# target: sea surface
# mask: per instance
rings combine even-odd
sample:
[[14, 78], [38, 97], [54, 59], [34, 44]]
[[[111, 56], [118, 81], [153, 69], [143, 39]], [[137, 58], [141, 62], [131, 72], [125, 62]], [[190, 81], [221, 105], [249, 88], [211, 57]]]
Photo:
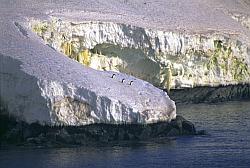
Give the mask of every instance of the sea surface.
[[22, 148], [0, 149], [0, 168], [67, 168], [71, 167], [78, 168], [90, 168], [101, 167], [112, 168], [133, 167], [138, 168], [151, 167], [162, 167], [166, 168], [171, 167], [183, 168], [188, 167], [193, 168], [197, 167], [208, 168], [218, 167], [233, 168], [250, 168], [250, 101], [242, 102], [231, 102], [215, 104], [177, 105], [177, 113], [183, 116], [193, 122], [198, 130], [205, 129], [209, 135], [201, 136], [193, 136], [181, 137], [169, 140], [163, 139], [154, 141], [115, 145], [110, 145], [91, 147], [51, 148], [47, 149], [41, 148]]

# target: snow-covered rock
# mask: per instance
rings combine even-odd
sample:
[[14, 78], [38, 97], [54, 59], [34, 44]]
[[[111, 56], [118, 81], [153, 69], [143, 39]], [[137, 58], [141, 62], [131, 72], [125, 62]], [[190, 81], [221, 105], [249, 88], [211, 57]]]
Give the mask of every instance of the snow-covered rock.
[[[1, 104], [7, 106], [10, 114], [30, 123], [38, 121], [45, 124], [55, 124], [78, 125], [96, 122], [118, 123], [125, 122], [146, 123], [160, 121], [167, 121], [175, 117], [175, 105], [165, 93], [148, 83], [127, 75], [119, 73], [112, 79], [113, 72], [101, 72], [85, 67], [54, 50], [54, 46], [49, 46], [28, 29], [28, 23], [31, 19], [38, 20], [49, 20], [52, 16], [72, 24], [87, 21], [99, 21], [107, 23], [122, 23], [99, 27], [108, 33], [116, 32], [120, 33], [106, 39], [97, 39], [102, 36], [94, 36], [94, 31], [88, 28], [90, 36], [85, 45], [93, 46], [93, 38], [98, 43], [105, 42], [111, 42], [115, 44], [127, 44], [123, 46], [143, 48], [149, 46], [157, 52], [163, 51], [175, 54], [183, 54], [188, 47], [185, 42], [185, 37], [192, 37], [189, 44], [206, 49], [213, 45], [214, 39], [218, 41], [222, 39], [228, 52], [231, 43], [227, 43], [232, 39], [233, 50], [235, 54], [235, 66], [229, 70], [241, 74], [242, 70], [249, 68], [249, 43], [250, 31], [248, 27], [249, 3], [242, 0], [237, 1], [229, 0], [227, 2], [210, 0], [209, 1], [181, 0], [177, 3], [173, 0], [166, 1], [140, 0], [131, 1], [117, 0], [73, 0], [63, 1], [1, 0], [0, 5], [0, 91]], [[217, 68], [222, 64], [214, 63], [211, 59], [212, 75], [203, 71], [199, 61], [199, 51], [197, 55], [198, 61], [193, 61], [190, 53], [186, 55], [188, 59], [181, 59], [181, 63], [171, 65], [177, 69], [177, 74], [181, 75], [177, 83], [184, 86], [192, 86], [196, 84], [204, 83], [205, 79], [212, 79], [211, 84], [221, 83], [225, 82], [223, 76], [233, 77], [232, 73], [227, 73], [224, 60], [220, 58], [219, 63], [223, 63], [223, 68]], [[143, 76], [137, 77], [155, 76], [156, 80], [163, 80], [156, 74], [163, 68], [163, 74], [166, 60], [160, 53], [157, 57], [149, 57], [154, 64], [147, 64], [141, 59], [142, 66], [135, 71], [147, 71]], [[243, 75], [238, 79], [242, 82], [249, 82], [249, 76]], [[212, 34], [218, 34], [218, 38], [205, 39]], [[186, 67], [185, 72], [186, 76], [182, 76], [182, 67], [183, 63]], [[146, 36], [133, 37], [138, 33], [145, 32]], [[127, 25], [128, 29], [121, 30], [120, 24]], [[200, 39], [205, 41], [203, 46], [198, 45]], [[151, 76], [152, 66], [156, 69]], [[122, 61], [116, 58], [117, 65]], [[193, 80], [188, 79], [195, 73]], [[166, 36], [169, 43], [163, 41]], [[129, 85], [130, 80], [134, 80], [133, 84]], [[100, 26], [95, 23], [89, 26]], [[225, 83], [231, 83], [236, 82], [233, 80]], [[193, 71], [187, 71], [189, 66]], [[150, 43], [146, 43], [149, 36]], [[203, 74], [208, 76], [203, 79]], [[47, 33], [45, 37], [52, 35]], [[162, 63], [164, 67], [158, 67]], [[105, 59], [109, 61], [115, 59]], [[240, 67], [238, 72], [237, 67]]]
[[[171, 121], [176, 115], [175, 103], [169, 98], [167, 94], [149, 83], [127, 75], [115, 72], [104, 72], [85, 67], [57, 52], [46, 45], [20, 23], [16, 22], [11, 22], [1, 26], [1, 29], [6, 31], [1, 33], [2, 44], [0, 54], [0, 81], [1, 90], [0, 95], [2, 103], [7, 106], [9, 113], [14, 116], [29, 123], [36, 122], [53, 125], [83, 125], [93, 123], [150, 123], [160, 121]], [[131, 80], [133, 82], [130, 86]]]

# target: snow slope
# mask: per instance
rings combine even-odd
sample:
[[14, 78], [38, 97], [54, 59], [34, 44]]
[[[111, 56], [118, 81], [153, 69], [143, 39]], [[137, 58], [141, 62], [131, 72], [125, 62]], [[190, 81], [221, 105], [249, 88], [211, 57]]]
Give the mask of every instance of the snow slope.
[[[148, 83], [123, 74], [117, 74], [115, 78], [111, 78], [113, 72], [102, 72], [87, 68], [57, 52], [48, 46], [39, 38], [27, 28], [28, 22], [30, 18], [41, 19], [46, 19], [50, 16], [60, 17], [67, 21], [82, 21], [87, 20], [108, 21], [129, 24], [136, 26], [167, 31], [167, 30], [194, 33], [208, 33], [212, 31], [223, 32], [236, 35], [248, 45], [250, 32], [246, 25], [246, 22], [242, 23], [240, 18], [232, 19], [232, 14], [239, 13], [249, 17], [250, 12], [248, 1], [221, 0], [217, 1], [185, 0], [176, 1], [154, 0], [90, 0], [86, 1], [78, 0], [59, 1], [29, 0], [18, 1], [0, 0], [0, 93], [1, 103], [8, 107], [9, 112], [20, 119], [30, 123], [38, 121], [44, 124], [48, 124], [83, 125], [95, 122], [116, 123], [126, 122], [133, 123], [147, 123], [161, 121], [167, 121], [175, 117], [176, 113], [174, 102], [173, 103], [165, 93]], [[127, 83], [132, 80], [134, 81], [133, 86]], [[122, 83], [122, 79], [126, 80]]]
[[[0, 84], [1, 90], [0, 95], [1, 99], [1, 103], [7, 106], [9, 113], [14, 116], [29, 123], [38, 122], [42, 124], [57, 125], [83, 125], [93, 123], [150, 123], [160, 121], [168, 121], [176, 117], [175, 103], [168, 97], [166, 93], [158, 89], [146, 82], [124, 74], [116, 73], [116, 77], [112, 78], [113, 72], [102, 72], [87, 68], [57, 52], [46, 45], [34, 34], [29, 30], [25, 28], [25, 21], [18, 18], [11, 20], [3, 18], [7, 20], [1, 20], [1, 28], [0, 37], [1, 41], [0, 56]], [[134, 81], [132, 85], [129, 85], [130, 81]]]

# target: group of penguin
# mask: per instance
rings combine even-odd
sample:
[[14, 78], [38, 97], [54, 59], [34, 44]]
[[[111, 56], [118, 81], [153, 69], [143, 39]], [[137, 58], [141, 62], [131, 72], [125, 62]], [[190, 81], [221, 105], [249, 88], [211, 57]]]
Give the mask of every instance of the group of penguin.
[[[111, 78], [115, 78], [116, 74], [112, 74]], [[121, 81], [121, 83], [124, 83], [125, 81], [124, 77]], [[131, 81], [130, 80], [129, 85], [132, 85], [133, 81]]]

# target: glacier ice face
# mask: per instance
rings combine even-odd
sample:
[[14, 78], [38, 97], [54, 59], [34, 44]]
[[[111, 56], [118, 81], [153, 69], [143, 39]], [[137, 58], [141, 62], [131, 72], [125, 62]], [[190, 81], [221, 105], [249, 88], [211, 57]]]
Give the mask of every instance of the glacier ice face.
[[[149, 83], [128, 75], [116, 72], [108, 71], [98, 71], [81, 65], [77, 62], [66, 57], [45, 45], [31, 32], [22, 24], [9, 23], [2, 26], [5, 32], [0, 34], [1, 39], [5, 39], [0, 52], [0, 81], [1, 91], [0, 93], [1, 103], [6, 106], [10, 114], [29, 123], [38, 122], [42, 124], [55, 125], [84, 125], [92, 123], [138, 123], [143, 124], [161, 121], [169, 121], [176, 117], [176, 110], [175, 103], [169, 98], [167, 94]], [[24, 35], [19, 28], [26, 31]], [[116, 74], [114, 78], [112, 74]], [[134, 83], [130, 84], [131, 80]]]
[[[122, 34], [100, 39], [87, 25], [90, 35], [89, 39], [97, 42], [86, 41], [86, 45], [90, 47], [102, 42], [108, 42], [124, 44], [121, 49], [132, 47], [143, 56], [150, 50], [138, 51], [134, 46], [144, 48], [149, 46], [156, 51], [160, 49], [165, 52], [179, 56], [185, 56], [182, 63], [174, 62], [173, 66], [176, 71], [172, 73], [177, 75], [176, 84], [190, 87], [196, 84], [207, 84], [212, 85], [217, 84], [238, 83], [238, 80], [231, 80], [235, 75], [231, 73], [225, 74], [225, 66], [220, 67], [216, 63], [210, 75], [201, 65], [200, 49], [209, 49], [214, 46], [214, 40], [221, 40], [228, 46], [232, 41], [232, 49], [236, 57], [235, 66], [231, 69], [238, 74], [237, 65], [246, 68], [245, 63], [250, 66], [250, 59], [248, 19], [242, 17], [249, 13], [249, 8], [233, 0], [224, 1], [189, 1], [181, 0], [181, 3], [177, 3], [173, 0], [168, 1], [160, 0], [156, 2], [151, 0], [145, 5], [143, 0], [131, 1], [127, 3], [115, 0], [84, 1], [80, 0], [56, 1], [36, 1], [26, 0], [22, 1], [15, 0], [1, 2], [0, 9], [0, 51], [1, 103], [7, 106], [10, 113], [30, 123], [38, 121], [45, 124], [82, 124], [94, 122], [129, 122], [133, 121], [144, 122], [151, 122], [157, 120], [169, 120], [175, 117], [175, 106], [168, 96], [148, 83], [137, 79], [131, 86], [121, 82], [122, 78], [126, 78], [125, 82], [135, 78], [122, 74], [116, 76], [120, 78], [110, 79], [110, 72], [100, 72], [84, 67], [78, 63], [63, 56], [54, 50], [60, 43], [56, 44], [56, 39], [51, 47], [47, 46], [23, 25], [27, 18], [35, 17], [39, 20], [48, 20], [50, 16], [60, 17], [69, 23], [71, 19], [75, 21], [98, 20], [108, 22], [109, 26], [97, 27], [111, 33], [114, 31]], [[135, 70], [131, 68], [134, 72], [139, 72], [135, 75], [157, 84], [164, 80], [161, 74], [161, 67], [163, 72], [169, 55], [163, 55], [159, 54], [152, 58], [131, 60], [142, 67]], [[98, 57], [106, 56], [99, 53], [95, 57], [99, 68], [114, 59], [104, 59], [101, 64]], [[119, 25], [112, 24], [109, 22], [123, 23], [136, 26], [125, 29], [124, 33]], [[237, 22], [227, 16], [228, 12], [238, 12], [244, 15], [232, 16]], [[135, 41], [132, 37], [141, 31], [148, 34], [142, 38], [135, 36]], [[117, 66], [127, 66], [117, 58]], [[149, 67], [153, 75], [150, 75], [145, 67]], [[243, 82], [249, 83], [249, 78], [244, 77]], [[44, 37], [49, 39], [52, 34], [47, 33]], [[148, 31], [138, 28], [138, 26], [145, 27]], [[180, 57], [171, 57], [171, 62]], [[243, 64], [236, 59], [245, 59]], [[87, 112], [78, 114], [75, 110]], [[140, 69], [144, 70], [148, 73], [141, 73]], [[117, 70], [117, 67], [112, 67], [111, 70]], [[190, 43], [186, 44], [186, 36]], [[183, 74], [182, 66], [184, 66], [185, 73]], [[220, 63], [226, 63], [220, 58]], [[149, 63], [144, 65], [145, 59]], [[149, 28], [160, 31], [155, 32]], [[64, 115], [68, 117], [66, 121]], [[123, 116], [127, 120], [122, 120]]]
[[248, 43], [241, 41], [239, 37], [232, 34], [213, 32], [205, 34], [200, 34], [180, 32], [156, 30], [111, 22], [102, 22], [94, 21], [74, 22], [64, 21], [53, 17], [49, 20], [45, 21], [35, 20], [31, 20], [30, 25], [37, 34], [43, 38], [47, 44], [59, 51], [63, 52], [63, 44], [66, 42], [72, 44], [72, 53], [69, 57], [76, 59], [78, 53], [84, 48], [91, 50], [89, 54], [89, 66], [95, 69], [102, 70], [111, 70], [126, 73], [147, 81], [159, 87], [166, 87], [166, 78], [168, 78], [166, 74], [168, 66], [171, 66], [172, 75], [171, 88], [177, 88], [201, 86], [211, 86], [233, 84], [246, 83], [250, 83], [250, 72], [249, 47]]

